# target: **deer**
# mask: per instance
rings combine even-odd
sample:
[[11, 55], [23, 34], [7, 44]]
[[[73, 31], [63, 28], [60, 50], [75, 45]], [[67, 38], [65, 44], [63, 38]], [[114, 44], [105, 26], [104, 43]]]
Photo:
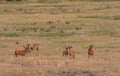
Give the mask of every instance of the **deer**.
[[62, 57], [70, 54], [67, 52], [69, 52], [68, 49], [68, 47], [65, 47], [65, 51], [64, 49]]
[[65, 51], [64, 49], [62, 57], [68, 55], [70, 56], [71, 59], [71, 57], [75, 58], [75, 51], [70, 49], [73, 47], [71, 46], [67, 46], [69, 47], [65, 47]]
[[94, 50], [92, 49], [93, 47], [93, 45], [90, 45], [90, 48], [88, 50], [88, 60], [90, 57], [91, 56], [95, 55], [94, 54]]
[[19, 54], [19, 56], [24, 56], [28, 53], [30, 52], [29, 49], [30, 44], [27, 44], [27, 47], [23, 46], [24, 48], [24, 50], [16, 50], [15, 53], [16, 58]]
[[32, 44], [34, 45], [29, 48], [33, 51], [37, 50], [35, 51], [39, 51], [38, 45], [40, 44]]

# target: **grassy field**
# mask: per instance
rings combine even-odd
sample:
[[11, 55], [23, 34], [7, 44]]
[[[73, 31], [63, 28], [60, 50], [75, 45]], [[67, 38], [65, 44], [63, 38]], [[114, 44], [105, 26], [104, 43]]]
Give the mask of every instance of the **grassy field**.
[[[120, 76], [120, 20], [120, 2], [118, 1], [88, 1], [78, 1], [80, 0], [72, 1], [74, 0], [69, 1], [67, 0], [64, 2], [61, 0], [61, 2], [55, 2], [49, 3], [49, 1], [50, 0], [47, 0], [48, 2], [38, 3], [2, 3], [0, 5], [0, 76]], [[19, 50], [23, 49], [23, 45], [29, 44], [28, 43], [32, 44], [35, 43], [39, 43], [39, 52], [32, 52], [28, 54], [24, 57], [18, 56], [20, 57], [15, 57], [14, 52], [16, 51], [14, 50]], [[76, 55], [75, 59], [70, 59], [70, 57], [62, 58], [62, 51], [65, 49], [63, 48], [67, 45], [72, 45], [73, 47], [72, 49], [76, 51]], [[95, 50], [95, 56], [89, 59], [88, 60], [87, 51], [88, 49], [90, 44], [94, 45], [93, 49]], [[16, 42], [20, 42], [17, 45]]]

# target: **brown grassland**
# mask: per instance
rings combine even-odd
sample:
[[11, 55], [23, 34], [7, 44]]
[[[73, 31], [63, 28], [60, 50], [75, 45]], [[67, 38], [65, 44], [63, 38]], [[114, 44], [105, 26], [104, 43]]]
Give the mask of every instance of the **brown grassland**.
[[[0, 3], [0, 76], [120, 76], [120, 20], [120, 1], [69, 1], [65, 1], [54, 3], [16, 3]], [[39, 51], [33, 51], [29, 53], [25, 56], [20, 56], [16, 57], [14, 54], [15, 50], [22, 50], [24, 45], [28, 44], [29, 43], [31, 44], [35, 43], [39, 43]], [[63, 57], [62, 59], [62, 53], [66, 45], [69, 45], [73, 47], [72, 50], [75, 50], [76, 54], [75, 59], [73, 59], [68, 56], [69, 57]], [[95, 55], [89, 59], [88, 60], [88, 56], [87, 52], [90, 44], [94, 45], [93, 46], [94, 51], [95, 49]], [[16, 42], [20, 42], [17, 45]]]

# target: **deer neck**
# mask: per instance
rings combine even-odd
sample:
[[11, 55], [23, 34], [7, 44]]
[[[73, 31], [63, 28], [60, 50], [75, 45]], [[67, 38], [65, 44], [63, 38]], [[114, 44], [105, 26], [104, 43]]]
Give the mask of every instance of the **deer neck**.
[[67, 54], [69, 50], [67, 48], [66, 50]]

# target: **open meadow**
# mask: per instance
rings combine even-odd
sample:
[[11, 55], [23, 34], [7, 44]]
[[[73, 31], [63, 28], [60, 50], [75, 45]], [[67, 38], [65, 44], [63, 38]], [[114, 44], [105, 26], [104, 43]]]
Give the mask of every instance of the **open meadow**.
[[[77, 1], [71, 0], [72, 1], [64, 0], [66, 1], [62, 0], [59, 2], [59, 0], [55, 0], [58, 2], [53, 2], [51, 3], [47, 0], [48, 2], [41, 2], [37, 3], [25, 2], [24, 3], [20, 2], [0, 3], [0, 76], [120, 76], [120, 1], [88, 1], [84, 1], [75, 0]], [[35, 44], [33, 43], [39, 44], [39, 51], [33, 51], [29, 53], [25, 56], [15, 56], [15, 50], [24, 50], [23, 45], [30, 44], [30, 45]], [[76, 53], [75, 57], [74, 59], [69, 57], [70, 56], [65, 57], [61, 57], [65, 46], [69, 46], [67, 45], [72, 46], [72, 51], [73, 49]], [[89, 45], [93, 45], [93, 49], [95, 52], [95, 54], [92, 58], [91, 56], [88, 60], [88, 51]]]

